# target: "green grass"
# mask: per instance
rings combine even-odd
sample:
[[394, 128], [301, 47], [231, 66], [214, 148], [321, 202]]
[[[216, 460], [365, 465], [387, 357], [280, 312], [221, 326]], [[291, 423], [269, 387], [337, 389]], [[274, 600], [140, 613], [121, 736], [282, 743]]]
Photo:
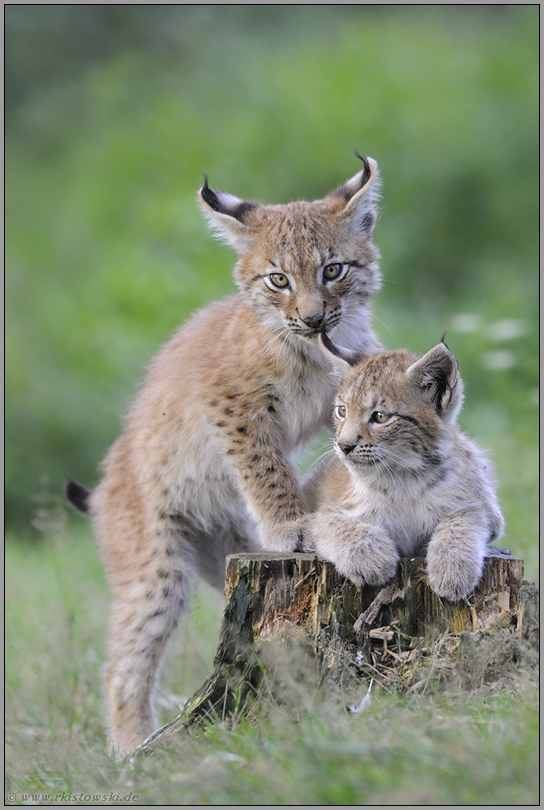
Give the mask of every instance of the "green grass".
[[[288, 709], [266, 702], [262, 713], [228, 727], [219, 723], [188, 733], [174, 746], [128, 764], [116, 765], [107, 752], [100, 683], [108, 600], [97, 552], [87, 527], [64, 529], [58, 520], [51, 520], [39, 545], [11, 535], [7, 541], [6, 686], [6, 790], [19, 796], [51, 795], [43, 804], [55, 804], [57, 794], [139, 795], [126, 804], [177, 805], [232, 804], [313, 805], [538, 804], [538, 693], [534, 674], [520, 665], [518, 673], [501, 683], [486, 686], [475, 693], [441, 693], [434, 688], [424, 697], [374, 689], [372, 707], [361, 715], [349, 715], [338, 701], [299, 686], [297, 705]], [[189, 696], [209, 674], [218, 637], [222, 598], [203, 586], [195, 593], [193, 618], [180, 628], [159, 692], [164, 722], [176, 716], [175, 707], [164, 708], [168, 695]], [[112, 804], [116, 802], [102, 799], [85, 803]]]

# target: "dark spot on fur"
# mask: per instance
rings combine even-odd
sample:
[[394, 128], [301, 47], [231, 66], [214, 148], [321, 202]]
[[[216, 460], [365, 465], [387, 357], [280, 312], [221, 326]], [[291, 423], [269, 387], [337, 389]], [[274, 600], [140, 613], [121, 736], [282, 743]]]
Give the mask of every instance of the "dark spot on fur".
[[254, 454], [251, 459], [251, 461], [255, 462], [260, 460], [261, 458], [260, 454]]
[[238, 432], [243, 434], [247, 433], [247, 428], [244, 426], [238, 426], [237, 429]]
[[271, 404], [269, 404], [267, 408], [268, 412], [275, 413], [276, 411], [275, 407]]
[[209, 402], [210, 406], [214, 408], [218, 406], [218, 400], [216, 399]]
[[169, 573], [168, 571], [164, 569], [160, 569], [158, 572], [158, 577], [161, 578], [167, 578], [169, 577]]
[[250, 201], [244, 201], [236, 207], [235, 211], [232, 215], [238, 219], [243, 221], [244, 216], [250, 211], [255, 209], [257, 206], [256, 204]]
[[166, 612], [167, 611], [163, 608], [160, 608], [153, 612], [149, 617], [150, 619], [159, 616], [164, 615]]
[[217, 423], [216, 421], [216, 426], [221, 428], [226, 426], [226, 423], [223, 421], [218, 421]]
[[230, 408], [226, 408], [224, 411], [225, 415], [229, 415], [229, 416], [233, 414], [234, 413], [234, 409]]
[[227, 452], [227, 454], [232, 455], [237, 453], [236, 449], [232, 448], [230, 448]]
[[167, 598], [169, 597], [171, 593], [171, 589], [169, 587], [165, 587], [163, 590], [163, 595], [166, 599]]

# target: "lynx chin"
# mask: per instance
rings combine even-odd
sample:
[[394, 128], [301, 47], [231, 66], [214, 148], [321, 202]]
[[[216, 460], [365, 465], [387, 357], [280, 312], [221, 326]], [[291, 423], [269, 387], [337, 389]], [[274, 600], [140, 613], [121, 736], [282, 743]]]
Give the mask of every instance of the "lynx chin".
[[308, 547], [308, 503], [292, 460], [293, 453], [329, 422], [336, 385], [331, 362], [317, 342], [321, 330], [361, 358], [382, 350], [370, 322], [369, 305], [380, 284], [377, 250], [371, 239], [376, 218], [377, 163], [362, 157], [363, 169], [322, 200], [267, 206], [211, 189], [205, 181], [198, 198], [213, 230], [235, 251], [237, 260], [233, 271], [239, 294], [199, 311], [164, 345], [150, 365], [144, 384], [127, 416], [125, 430], [104, 459], [102, 482], [92, 491], [74, 482], [67, 483], [67, 496], [75, 507], [90, 514], [98, 537], [112, 597], [106, 691], [110, 728], [116, 751], [123, 754], [141, 743], [157, 727], [151, 699], [164, 649], [187, 602], [190, 582], [198, 575], [222, 589], [226, 555], [246, 550], [292, 551]]
[[336, 431], [334, 446], [336, 457], [312, 475], [313, 498], [316, 509], [311, 525], [315, 547], [320, 556], [334, 563], [338, 571], [356, 584], [383, 584], [394, 576], [400, 556], [425, 555], [429, 582], [437, 595], [453, 601], [466, 597], [480, 581], [485, 556], [501, 552], [488, 546], [503, 533], [503, 519], [497, 503], [489, 462], [475, 444], [461, 432], [455, 421], [464, 397], [456, 358], [442, 341], [420, 359], [404, 350], [379, 353], [351, 367], [349, 354], [338, 350], [325, 334], [322, 345], [345, 378], [339, 389], [334, 408]]

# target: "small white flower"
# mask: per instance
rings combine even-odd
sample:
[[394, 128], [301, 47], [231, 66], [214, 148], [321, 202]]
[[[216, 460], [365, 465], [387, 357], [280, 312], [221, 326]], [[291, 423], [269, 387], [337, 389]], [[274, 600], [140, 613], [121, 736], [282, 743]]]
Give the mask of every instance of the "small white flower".
[[374, 679], [371, 679], [370, 684], [366, 693], [358, 707], [353, 706], [353, 705], [348, 708], [351, 713], [360, 713], [366, 710], [370, 706], [371, 702], [371, 691]]

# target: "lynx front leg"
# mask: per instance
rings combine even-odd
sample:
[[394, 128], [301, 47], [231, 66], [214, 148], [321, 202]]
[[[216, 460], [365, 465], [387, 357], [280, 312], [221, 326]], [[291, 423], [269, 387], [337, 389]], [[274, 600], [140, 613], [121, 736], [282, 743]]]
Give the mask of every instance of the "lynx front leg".
[[365, 584], [376, 585], [383, 584], [388, 581], [395, 575], [399, 557], [395, 544], [380, 527], [364, 524], [358, 519], [345, 516], [338, 512], [317, 512], [313, 517], [311, 522], [313, 538], [316, 550], [323, 559], [333, 562], [339, 573], [348, 578], [356, 585], [361, 586]]
[[303, 547], [308, 537], [308, 518], [296, 471], [284, 452], [281, 434], [272, 417], [274, 405], [270, 403], [257, 409], [256, 403], [247, 401], [242, 397], [228, 395], [222, 399], [217, 398], [210, 403], [214, 410], [214, 422], [218, 437], [237, 476], [240, 488], [252, 513], [258, 524], [260, 540], [263, 547], [272, 551], [290, 552]]
[[427, 571], [429, 582], [437, 595], [452, 601], [463, 599], [475, 588], [481, 578], [487, 544], [490, 538], [490, 531], [481, 513], [475, 510], [470, 510], [453, 515], [440, 522], [432, 535], [427, 551]]

